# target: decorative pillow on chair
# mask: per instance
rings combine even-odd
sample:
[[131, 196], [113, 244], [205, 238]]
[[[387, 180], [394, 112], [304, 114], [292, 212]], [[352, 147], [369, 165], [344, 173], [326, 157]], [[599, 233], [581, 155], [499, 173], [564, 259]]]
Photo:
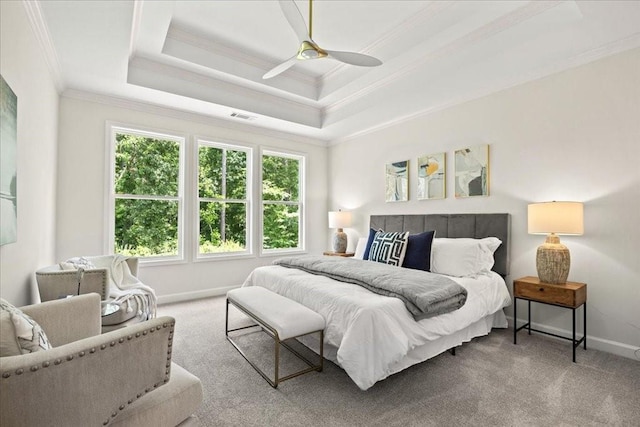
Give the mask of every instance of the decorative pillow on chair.
[[30, 317], [14, 306], [3, 299], [0, 299], [0, 357], [11, 356], [30, 353], [38, 351], [51, 349], [52, 347], [43, 329]]
[[372, 242], [369, 254], [369, 260], [396, 266], [401, 266], [405, 257], [406, 250], [409, 232], [377, 232]]

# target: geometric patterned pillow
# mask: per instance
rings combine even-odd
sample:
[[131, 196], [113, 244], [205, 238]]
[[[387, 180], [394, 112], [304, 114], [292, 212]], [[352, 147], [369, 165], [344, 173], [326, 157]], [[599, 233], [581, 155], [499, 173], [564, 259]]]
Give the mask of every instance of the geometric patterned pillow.
[[409, 232], [379, 232], [376, 233], [370, 248], [369, 260], [396, 266], [401, 266], [405, 256]]
[[45, 333], [39, 325], [30, 317], [4, 299], [0, 299], [0, 311], [1, 327], [2, 333], [0, 351], [2, 357], [13, 355], [26, 354], [38, 351], [51, 349], [52, 347]]

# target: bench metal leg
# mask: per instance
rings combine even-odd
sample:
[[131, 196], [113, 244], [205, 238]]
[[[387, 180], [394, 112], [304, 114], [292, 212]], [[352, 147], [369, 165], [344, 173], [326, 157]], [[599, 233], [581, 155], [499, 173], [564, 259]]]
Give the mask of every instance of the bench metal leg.
[[[251, 366], [273, 387], [276, 388], [280, 382], [287, 380], [312, 371], [322, 372], [323, 368], [323, 352], [324, 330], [314, 331], [299, 336], [308, 335], [314, 333], [319, 332], [320, 336], [320, 361], [318, 365], [314, 364], [301, 354], [286, 343], [285, 340], [280, 340], [276, 330], [236, 302], [227, 299], [226, 303], [225, 324], [225, 335], [228, 340]], [[273, 380], [254, 363], [247, 356], [229, 334], [231, 332], [247, 329], [253, 327], [261, 327], [264, 332], [271, 336], [274, 340], [274, 378]], [[280, 353], [280, 345], [286, 348], [293, 354], [308, 365], [309, 367], [300, 371], [291, 374], [284, 377], [279, 377]], [[230, 329], [228, 320], [230, 303], [250, 318], [257, 324]], [[286, 340], [297, 338], [299, 337], [293, 337]]]

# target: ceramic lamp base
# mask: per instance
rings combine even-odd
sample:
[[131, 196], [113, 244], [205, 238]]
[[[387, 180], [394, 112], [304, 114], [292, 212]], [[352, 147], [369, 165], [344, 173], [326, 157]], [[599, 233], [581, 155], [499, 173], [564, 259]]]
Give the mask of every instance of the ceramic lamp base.
[[338, 229], [336, 233], [335, 233], [333, 237], [332, 242], [333, 251], [337, 253], [345, 253], [347, 248], [347, 235], [342, 229]]
[[544, 244], [538, 247], [536, 259], [536, 263], [539, 280], [545, 283], [554, 284], [562, 284], [566, 283], [570, 267], [570, 253], [567, 247], [560, 243], [559, 237], [552, 233], [547, 238]]

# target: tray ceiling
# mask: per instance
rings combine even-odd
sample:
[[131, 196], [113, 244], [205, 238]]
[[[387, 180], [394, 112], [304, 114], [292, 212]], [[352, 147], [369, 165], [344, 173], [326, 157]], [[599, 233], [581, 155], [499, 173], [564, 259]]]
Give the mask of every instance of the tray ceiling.
[[[249, 126], [285, 132], [328, 142], [342, 140], [409, 117], [415, 117], [640, 45], [640, 2], [616, 1], [344, 1], [314, 0], [313, 39], [326, 49], [361, 52], [382, 59], [383, 66], [369, 68], [346, 65], [327, 59], [300, 62], [274, 79], [262, 80], [262, 74], [295, 54], [298, 43], [276, 1], [70, 1], [38, 2], [29, 6], [41, 16], [41, 30], [48, 38], [62, 89], [68, 94], [96, 94], [194, 113]], [[308, 2], [295, 1], [307, 22]]]

